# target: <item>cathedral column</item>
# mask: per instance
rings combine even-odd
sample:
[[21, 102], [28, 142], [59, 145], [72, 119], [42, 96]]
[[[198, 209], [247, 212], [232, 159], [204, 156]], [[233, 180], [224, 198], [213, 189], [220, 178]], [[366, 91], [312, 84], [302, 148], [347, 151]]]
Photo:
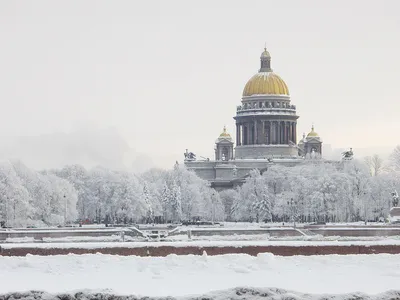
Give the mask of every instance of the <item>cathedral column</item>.
[[288, 132], [289, 134], [289, 129], [288, 122], [285, 121], [285, 144], [287, 145], [289, 140], [289, 136]]
[[276, 123], [277, 129], [276, 127], [277, 137], [276, 144], [280, 144], [280, 126], [281, 128], [280, 123], [278, 120]]
[[284, 121], [282, 122], [283, 128], [283, 139], [282, 144], [286, 144], [286, 122]]
[[253, 144], [258, 144], [258, 139], [257, 124], [257, 120], [254, 120], [254, 131]]
[[269, 121], [270, 126], [269, 131], [270, 129], [270, 137], [269, 144], [273, 144], [274, 142], [274, 126], [273, 121]]
[[287, 123], [288, 122], [284, 121], [284, 144], [288, 144], [288, 132], [287, 128], [288, 129]]
[[262, 125], [262, 137], [261, 144], [267, 144], [267, 140], [265, 127], [265, 121], [263, 120], [261, 121]]
[[282, 136], [282, 132], [281, 128], [282, 126], [281, 121], [278, 121], [277, 124], [278, 125], [277, 128], [278, 135], [277, 144], [281, 144]]
[[251, 144], [250, 143], [250, 134], [251, 132], [250, 127], [250, 123], [246, 123], [247, 125], [247, 145]]
[[246, 143], [246, 128], [244, 123], [242, 123], [241, 126], [241, 145], [245, 145]]
[[293, 141], [296, 145], [297, 143], [297, 133], [296, 128], [297, 124], [295, 121], [293, 124], [293, 139], [294, 139]]
[[282, 123], [282, 130], [283, 128], [282, 133], [283, 133], [282, 136], [282, 144], [285, 144], [286, 142], [286, 123], [284, 120]]
[[272, 135], [272, 121], [268, 121], [269, 127], [269, 135], [267, 143], [270, 144], [272, 144], [273, 140], [271, 139], [273, 138]]
[[289, 136], [288, 140], [291, 141], [293, 141], [292, 134], [292, 122], [288, 122], [288, 130]]
[[295, 124], [293, 121], [291, 124], [291, 130], [292, 128], [291, 132], [292, 136], [292, 140], [295, 144]]
[[240, 124], [237, 123], [236, 126], [236, 145], [239, 146], [240, 144]]
[[296, 143], [296, 124], [294, 121], [292, 125], [293, 131], [292, 129], [293, 134], [292, 132], [293, 136], [293, 142]]
[[242, 138], [243, 140], [243, 136], [242, 133], [243, 127], [241, 123], [239, 125], [239, 144], [242, 145], [243, 143]]

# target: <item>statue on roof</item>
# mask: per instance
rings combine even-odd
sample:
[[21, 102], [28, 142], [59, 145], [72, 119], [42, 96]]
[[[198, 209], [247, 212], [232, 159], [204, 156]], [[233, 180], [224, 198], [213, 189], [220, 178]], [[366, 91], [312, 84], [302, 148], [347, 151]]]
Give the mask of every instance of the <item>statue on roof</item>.
[[342, 159], [346, 160], [350, 160], [353, 159], [353, 154], [354, 156], [352, 149], [351, 147], [349, 151], [346, 151], [342, 152]]
[[184, 152], [185, 161], [192, 161], [196, 160], [196, 156], [193, 152], [189, 152], [187, 148], [185, 154]]

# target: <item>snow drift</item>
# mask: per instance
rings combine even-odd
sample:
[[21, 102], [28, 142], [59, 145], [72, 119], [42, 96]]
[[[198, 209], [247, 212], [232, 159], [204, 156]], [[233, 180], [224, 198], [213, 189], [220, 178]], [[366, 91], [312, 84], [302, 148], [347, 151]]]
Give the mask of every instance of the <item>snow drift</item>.
[[308, 294], [290, 291], [284, 289], [272, 288], [258, 288], [240, 287], [232, 289], [217, 291], [201, 295], [195, 295], [180, 297], [150, 297], [130, 295], [119, 295], [110, 293], [106, 291], [81, 291], [72, 293], [56, 294], [51, 294], [39, 291], [33, 291], [22, 293], [12, 293], [0, 295], [0, 299], [4, 299], [11, 300], [15, 299], [24, 300], [38, 300], [42, 299], [49, 300], [111, 300], [227, 300], [225, 299], [234, 300], [356, 300], [383, 300], [400, 299], [400, 290], [396, 291], [389, 291], [384, 293], [373, 295], [368, 295], [363, 293], [335, 294], [337, 295], [322, 294], [318, 295], [314, 294]]

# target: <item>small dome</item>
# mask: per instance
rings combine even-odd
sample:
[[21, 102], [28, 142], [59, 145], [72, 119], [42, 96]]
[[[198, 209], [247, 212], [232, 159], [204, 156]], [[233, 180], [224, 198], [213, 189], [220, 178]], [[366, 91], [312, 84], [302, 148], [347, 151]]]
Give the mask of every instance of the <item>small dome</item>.
[[312, 130], [308, 133], [307, 137], [319, 137], [318, 132], [317, 134], [314, 130], [314, 125], [312, 125]]
[[226, 126], [224, 126], [223, 130], [224, 131], [220, 134], [219, 139], [232, 139], [230, 134], [228, 132], [227, 134]]
[[265, 57], [270, 58], [271, 58], [271, 55], [270, 54], [266, 49], [265, 47], [264, 50], [261, 55], [261, 58], [267, 58]]

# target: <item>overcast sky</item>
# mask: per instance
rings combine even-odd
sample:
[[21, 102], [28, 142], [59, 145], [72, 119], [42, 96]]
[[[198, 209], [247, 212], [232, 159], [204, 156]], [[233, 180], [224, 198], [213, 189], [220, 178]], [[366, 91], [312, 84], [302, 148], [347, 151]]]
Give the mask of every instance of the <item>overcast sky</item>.
[[98, 1], [10, 1], [0, 1], [0, 136], [35, 136], [57, 132], [68, 132], [84, 124], [90, 124], [101, 128], [114, 127], [134, 150], [159, 158], [182, 154], [186, 147], [200, 155], [212, 157], [214, 142], [225, 124], [231, 133], [235, 134], [233, 117], [246, 82], [259, 69], [259, 57], [265, 43], [272, 56], [272, 68], [287, 82], [293, 103], [298, 107], [298, 136], [309, 131], [312, 123], [325, 142], [335, 147], [353, 147], [394, 146], [399, 143], [400, 117], [400, 1], [319, 1], [266, 1]]

